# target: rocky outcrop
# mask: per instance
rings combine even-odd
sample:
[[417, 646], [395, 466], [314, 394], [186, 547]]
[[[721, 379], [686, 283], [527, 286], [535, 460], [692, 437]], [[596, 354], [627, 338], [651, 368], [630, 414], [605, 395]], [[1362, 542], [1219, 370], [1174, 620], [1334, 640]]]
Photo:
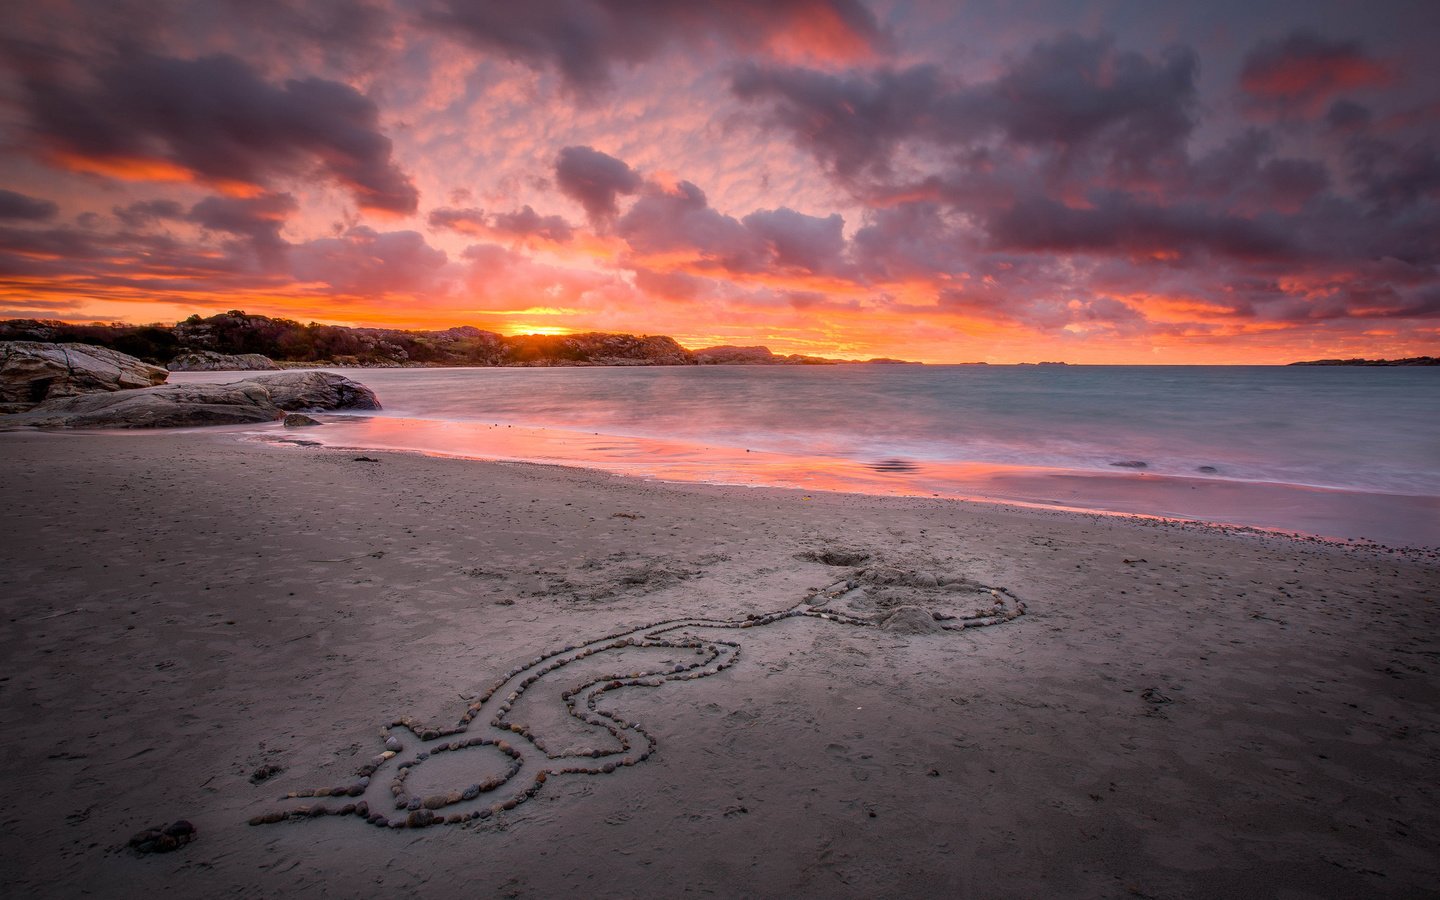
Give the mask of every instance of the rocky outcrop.
[[835, 365], [840, 361], [797, 354], [782, 356], [776, 355], [765, 346], [739, 346], [723, 345], [695, 350], [694, 355], [699, 364], [710, 365]]
[[108, 348], [75, 343], [49, 343], [26, 341], [0, 342], [0, 412], [19, 412], [47, 400], [97, 392], [108, 392], [150, 387], [164, 382], [168, 374], [166, 370]]
[[254, 353], [234, 355], [205, 350], [184, 352], [167, 363], [168, 370], [185, 372], [196, 371], [269, 371], [281, 369], [274, 361], [263, 355]]
[[62, 398], [46, 401], [28, 412], [0, 419], [0, 426], [21, 426], [79, 428], [152, 428], [265, 423], [275, 421], [291, 410], [380, 409], [379, 401], [367, 387], [342, 376], [325, 372], [285, 372], [224, 384], [174, 384], [136, 390]]
[[290, 371], [271, 375], [257, 376], [242, 383], [259, 384], [266, 389], [276, 407], [283, 411], [356, 409], [361, 410], [379, 410], [381, 407], [375, 394], [363, 384], [333, 373], [318, 371]]

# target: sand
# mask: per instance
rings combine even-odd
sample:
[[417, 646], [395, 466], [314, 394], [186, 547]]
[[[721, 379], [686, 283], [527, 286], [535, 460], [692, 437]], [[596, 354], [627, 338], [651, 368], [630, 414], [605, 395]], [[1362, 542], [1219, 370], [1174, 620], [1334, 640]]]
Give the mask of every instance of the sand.
[[[0, 434], [0, 706], [5, 724], [0, 892], [7, 896], [369, 896], [686, 896], [1284, 897], [1425, 896], [1440, 880], [1433, 838], [1440, 830], [1439, 559], [1195, 526], [952, 501], [655, 483], [575, 469], [370, 453], [244, 443], [222, 431], [142, 434]], [[349, 785], [382, 748], [382, 727], [402, 716], [448, 727], [502, 676], [548, 653], [667, 619], [737, 620], [821, 600], [842, 614], [854, 603], [812, 593], [867, 570], [900, 573], [869, 591], [887, 602], [961, 614], [986, 585], [1025, 601], [1027, 614], [991, 627], [909, 634], [800, 615], [732, 629], [690, 627], [671, 633], [739, 647], [732, 665], [704, 677], [604, 692], [596, 707], [654, 738], [653, 754], [608, 773], [550, 775], [522, 805], [465, 824], [391, 831], [348, 814], [249, 826], [251, 817], [326, 801], [278, 799], [290, 791]], [[582, 749], [603, 739], [563, 712], [564, 681], [603, 655], [541, 677], [515, 704], [514, 715], [548, 743]], [[441, 794], [504, 772], [507, 757], [488, 745], [436, 755], [411, 771], [407, 791]], [[183, 818], [195, 824], [197, 839], [173, 853], [142, 855], [124, 846], [135, 831]], [[390, 813], [389, 770], [428, 743], [397, 729], [406, 749], [377, 773], [362, 798]], [[696, 647], [613, 650], [625, 665], [684, 664]], [[870, 555], [854, 567], [796, 558], [839, 549]], [[529, 778], [544, 761], [517, 735]]]

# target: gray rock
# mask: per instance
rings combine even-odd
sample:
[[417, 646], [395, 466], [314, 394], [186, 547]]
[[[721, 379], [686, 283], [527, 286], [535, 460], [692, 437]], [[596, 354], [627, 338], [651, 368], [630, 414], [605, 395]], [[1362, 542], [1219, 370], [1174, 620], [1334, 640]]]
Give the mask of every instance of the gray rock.
[[266, 356], [259, 354], [245, 354], [231, 355], [205, 350], [183, 352], [170, 361], [165, 368], [171, 371], [265, 371], [280, 370], [280, 366]]
[[284, 420], [284, 426], [288, 428], [315, 426], [323, 424], [315, 419], [302, 413], [290, 413], [285, 415]]
[[47, 400], [98, 392], [108, 392], [149, 387], [163, 383], [168, 373], [162, 368], [107, 348], [75, 343], [48, 343], [25, 341], [0, 341], [0, 412], [16, 412], [25, 410]]
[[282, 417], [284, 411], [302, 408], [321, 409], [379, 409], [374, 393], [363, 385], [334, 373], [312, 372], [283, 372], [227, 384], [178, 384], [128, 391], [87, 395], [50, 400], [25, 413], [2, 418], [0, 425], [78, 428], [141, 428], [244, 424], [271, 422]]
[[375, 394], [362, 384], [340, 375], [321, 371], [289, 371], [268, 375], [257, 376], [244, 382], [262, 385], [269, 394], [275, 406], [285, 411], [308, 410], [331, 410], [348, 409], [377, 410], [381, 408]]
[[898, 607], [881, 622], [881, 628], [887, 631], [902, 634], [928, 634], [944, 630], [930, 611], [920, 607], [907, 605]]
[[1138, 460], [1128, 460], [1124, 461], [1119, 461], [1111, 462], [1110, 465], [1116, 467], [1139, 469], [1147, 468], [1149, 466], [1146, 462]]

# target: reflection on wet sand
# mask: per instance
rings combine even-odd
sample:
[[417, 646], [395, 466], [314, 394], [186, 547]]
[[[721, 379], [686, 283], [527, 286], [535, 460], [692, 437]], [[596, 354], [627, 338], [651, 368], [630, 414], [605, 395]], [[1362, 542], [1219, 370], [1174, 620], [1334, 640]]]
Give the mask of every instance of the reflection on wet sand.
[[438, 420], [336, 415], [326, 418], [331, 427], [308, 430], [303, 442], [270, 430], [255, 433], [264, 439], [347, 448], [404, 450], [442, 456], [580, 466], [626, 475], [674, 481], [990, 501], [1074, 510], [1185, 519], [1299, 532], [1340, 539], [1366, 539], [1399, 546], [1440, 545], [1440, 498], [1337, 490], [1299, 485], [1169, 476], [1135, 471], [1096, 472], [958, 461], [914, 461], [895, 457], [864, 461], [823, 455], [795, 455], [686, 442], [506, 425]]

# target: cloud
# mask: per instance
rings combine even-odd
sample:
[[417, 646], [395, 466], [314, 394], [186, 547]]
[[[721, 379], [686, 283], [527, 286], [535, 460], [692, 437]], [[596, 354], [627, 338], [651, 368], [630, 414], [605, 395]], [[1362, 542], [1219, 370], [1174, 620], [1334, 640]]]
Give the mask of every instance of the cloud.
[[224, 232], [243, 238], [262, 264], [270, 270], [278, 267], [290, 245], [281, 237], [280, 232], [289, 217], [298, 211], [299, 205], [291, 194], [265, 194], [259, 196], [242, 198], [219, 196], [211, 196], [194, 205], [185, 218], [212, 232]]
[[782, 207], [778, 209], [756, 211], [744, 217], [740, 223], [768, 247], [771, 265], [783, 269], [798, 270], [810, 273], [830, 272], [836, 270], [845, 250], [845, 240], [843, 234], [843, 219], [838, 213], [822, 218], [807, 215]]
[[122, 207], [113, 207], [113, 213], [125, 227], [133, 229], [144, 228], [158, 221], [180, 219], [185, 216], [185, 210], [179, 202], [165, 199], [138, 201]]
[[1291, 254], [1294, 249], [1281, 234], [1251, 219], [1220, 215], [1193, 206], [1159, 207], [1125, 195], [1115, 194], [1104, 197], [1099, 204], [1083, 208], [1068, 207], [1048, 198], [1031, 198], [993, 215], [987, 224], [991, 245], [1003, 249], [1065, 253], [1120, 252], [1164, 259], [1200, 252], [1248, 260], [1280, 258]]
[[437, 208], [429, 214], [428, 221], [431, 226], [477, 237], [502, 236], [523, 239], [534, 239], [556, 244], [568, 243], [574, 237], [575, 227], [560, 215], [540, 215], [528, 204], [517, 210], [489, 215], [482, 210], [471, 208]]
[[997, 140], [1054, 154], [1058, 163], [1072, 167], [1092, 153], [1119, 178], [1148, 173], [1158, 164], [1175, 160], [1195, 125], [1197, 57], [1189, 48], [1173, 47], [1154, 60], [1137, 53], [1118, 51], [1107, 37], [1088, 39], [1070, 33], [1035, 45], [993, 80], [969, 85], [954, 84], [933, 64], [838, 75], [807, 69], [748, 66], [733, 77], [731, 90], [740, 100], [769, 106], [761, 120], [789, 133], [836, 177], [850, 182], [862, 176], [888, 176], [896, 150], [906, 141], [917, 141], [953, 151], [964, 148], [979, 156]]
[[651, 184], [616, 225], [615, 233], [627, 243], [638, 267], [659, 270], [675, 267], [743, 274], [802, 275], [839, 274], [846, 266], [842, 216], [814, 217], [784, 207], [773, 210], [757, 210], [738, 220], [710, 207], [705, 192], [691, 182], [682, 181], [672, 187]]
[[436, 287], [441, 270], [448, 261], [444, 251], [430, 247], [419, 233], [412, 231], [379, 232], [366, 226], [356, 226], [337, 237], [319, 239], [293, 245], [291, 251], [291, 271], [297, 281], [321, 283], [335, 293], [349, 296], [372, 297], [423, 293]]
[[741, 53], [787, 58], [799, 57], [826, 60], [859, 60], [873, 54], [888, 42], [871, 13], [857, 0], [619, 0], [532, 0], [522, 3], [493, 3], [464, 0], [437, 0], [424, 15], [430, 24], [487, 52], [497, 52], [536, 69], [556, 69], [573, 92], [591, 96], [610, 85], [614, 68], [648, 62], [673, 45], [699, 50], [714, 45]]
[[886, 173], [898, 143], [907, 138], [939, 127], [931, 118], [950, 96], [935, 65], [920, 65], [901, 70], [884, 68], [865, 73], [833, 74], [810, 69], [751, 65], [740, 69], [732, 80], [732, 91], [740, 100], [770, 104], [764, 121], [791, 134], [800, 146], [814, 156], [829, 172], [842, 179], [853, 179], [867, 173]]
[[1284, 37], [1260, 42], [1245, 57], [1239, 79], [1239, 85], [1252, 112], [1264, 114], [1314, 116], [1338, 93], [1387, 84], [1393, 77], [1390, 67], [1364, 53], [1359, 41], [1334, 41], [1302, 28]]
[[41, 221], [53, 218], [58, 212], [58, 206], [54, 202], [8, 190], [0, 189], [0, 219], [8, 219]]
[[476, 208], [438, 208], [431, 211], [428, 217], [429, 224], [433, 227], [475, 236], [488, 234], [491, 228], [488, 218], [484, 211]]
[[707, 268], [720, 268], [734, 272], [754, 272], [760, 269], [765, 252], [762, 243], [737, 220], [710, 207], [705, 193], [693, 183], [683, 181], [669, 189], [651, 186], [616, 224], [616, 233], [627, 242], [631, 249], [642, 256], [678, 256]]
[[414, 213], [419, 195], [410, 177], [393, 161], [391, 140], [380, 131], [377, 105], [349, 85], [313, 77], [270, 84], [248, 63], [232, 56], [216, 55], [190, 60], [133, 51], [119, 54], [86, 79], [75, 79], [57, 69], [30, 72], [24, 80], [24, 99], [37, 148], [51, 162], [71, 170], [89, 171], [127, 180], [195, 180], [238, 194], [263, 192], [277, 179], [323, 177], [347, 189], [362, 208], [389, 213]]
[[600, 223], [614, 219], [618, 212], [617, 200], [620, 195], [632, 194], [639, 190], [642, 180], [640, 175], [621, 160], [587, 146], [567, 146], [561, 150], [555, 164], [555, 181], [561, 192], [580, 203], [593, 222]]

